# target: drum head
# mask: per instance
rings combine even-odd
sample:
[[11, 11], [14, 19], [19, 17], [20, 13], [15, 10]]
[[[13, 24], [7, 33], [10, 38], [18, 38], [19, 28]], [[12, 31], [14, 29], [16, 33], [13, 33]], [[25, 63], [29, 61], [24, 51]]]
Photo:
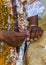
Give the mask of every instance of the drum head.
[[26, 52], [25, 57], [24, 59], [25, 63], [24, 65], [46, 65], [46, 32], [44, 32], [42, 37], [36, 41], [30, 44]]

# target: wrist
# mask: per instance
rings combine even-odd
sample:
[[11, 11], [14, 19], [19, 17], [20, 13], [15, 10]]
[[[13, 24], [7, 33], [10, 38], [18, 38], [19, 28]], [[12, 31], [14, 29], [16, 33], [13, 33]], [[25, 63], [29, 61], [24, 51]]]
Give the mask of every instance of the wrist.
[[31, 25], [35, 26], [33, 25], [38, 26], [38, 15], [35, 16], [30, 17], [27, 19], [29, 22], [29, 27], [30, 25], [33, 26]]

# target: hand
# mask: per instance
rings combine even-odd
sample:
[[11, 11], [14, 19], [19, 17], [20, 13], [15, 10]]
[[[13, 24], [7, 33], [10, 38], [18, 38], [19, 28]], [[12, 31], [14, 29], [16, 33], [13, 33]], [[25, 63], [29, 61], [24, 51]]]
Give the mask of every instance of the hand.
[[23, 41], [26, 39], [27, 35], [26, 33], [27, 31], [20, 32], [16, 32], [13, 30], [8, 31], [0, 30], [0, 40], [6, 42], [7, 42], [7, 44], [14, 47], [17, 46], [21, 46]]
[[42, 36], [43, 32], [43, 31], [40, 27], [36, 26], [31, 26], [27, 29], [30, 31], [30, 40], [32, 41], [36, 40]]
[[[16, 38], [13, 38], [11, 42], [14, 42], [10, 44], [10, 45], [14, 47], [16, 46], [20, 47], [24, 41], [27, 37], [28, 36], [27, 31], [20, 31], [22, 32], [18, 32], [17, 31], [18, 35], [14, 37]], [[13, 45], [13, 43], [14, 43], [14, 44]]]

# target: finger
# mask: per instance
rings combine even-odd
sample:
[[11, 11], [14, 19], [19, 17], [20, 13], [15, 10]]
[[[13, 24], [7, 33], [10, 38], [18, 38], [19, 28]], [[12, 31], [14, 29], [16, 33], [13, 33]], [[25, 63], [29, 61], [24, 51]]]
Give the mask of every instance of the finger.
[[43, 30], [39, 27], [38, 26], [36, 34], [37, 38], [40, 38], [42, 36]]
[[29, 41], [31, 39], [29, 38], [25, 39]]
[[38, 31], [38, 37], [41, 37], [43, 32], [43, 31], [39, 26]]
[[35, 35], [37, 34], [33, 33], [31, 35], [31, 41], [36, 41], [37, 39], [37, 37]]
[[[33, 37], [34, 41], [37, 37], [36, 35], [37, 27], [33, 27], [32, 29], [32, 33], [31, 36]], [[35, 39], [34, 40], [34, 38], [35, 38]]]
[[35, 42], [38, 38], [39, 34], [39, 32], [37, 28], [39, 27], [34, 27], [33, 31], [34, 33], [34, 40]]
[[37, 27], [36, 35], [38, 39], [39, 37], [40, 39], [40, 27]]
[[32, 32], [30, 36], [31, 39], [34, 39], [35, 35], [35, 32]]
[[30, 39], [31, 42], [35, 41], [33, 40], [35, 39]]
[[38, 29], [36, 33], [36, 38], [39, 38], [40, 36]]
[[34, 38], [34, 41], [37, 41], [38, 38]]
[[39, 33], [41, 37], [43, 33], [43, 31], [40, 27], [40, 32]]

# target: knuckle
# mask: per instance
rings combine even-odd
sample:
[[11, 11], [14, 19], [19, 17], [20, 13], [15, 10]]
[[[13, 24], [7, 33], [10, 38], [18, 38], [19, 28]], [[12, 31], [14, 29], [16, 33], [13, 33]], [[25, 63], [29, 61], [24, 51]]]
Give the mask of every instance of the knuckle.
[[37, 39], [38, 38], [34, 38], [35, 42]]

